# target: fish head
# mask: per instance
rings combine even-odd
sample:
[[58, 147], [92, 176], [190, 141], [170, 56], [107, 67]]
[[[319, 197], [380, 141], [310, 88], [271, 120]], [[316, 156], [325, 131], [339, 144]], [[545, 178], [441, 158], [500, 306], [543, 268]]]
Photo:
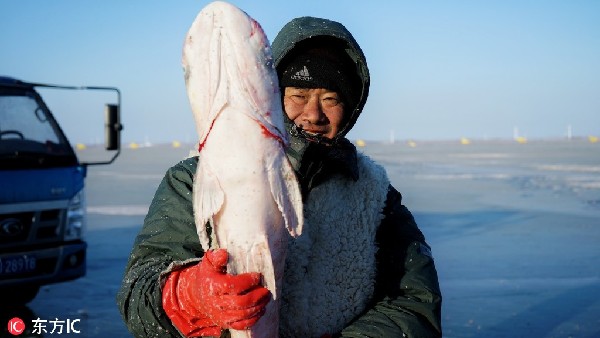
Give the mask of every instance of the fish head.
[[223, 1], [215, 1], [203, 8], [192, 24], [186, 36], [183, 48], [182, 63], [187, 92], [199, 135], [201, 144], [206, 140], [214, 121], [226, 106], [234, 107], [233, 111], [238, 111], [248, 115], [255, 120], [272, 135], [287, 144], [287, 135], [284, 131], [283, 113], [280, 89], [269, 42], [259, 23], [239, 8]]

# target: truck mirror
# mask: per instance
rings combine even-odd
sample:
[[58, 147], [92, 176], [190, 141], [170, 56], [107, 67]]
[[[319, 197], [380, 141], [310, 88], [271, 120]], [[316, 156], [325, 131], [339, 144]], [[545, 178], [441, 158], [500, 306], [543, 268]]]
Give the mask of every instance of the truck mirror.
[[119, 106], [114, 104], [107, 104], [105, 108], [105, 146], [106, 150], [120, 150], [120, 133], [123, 128], [120, 122]]

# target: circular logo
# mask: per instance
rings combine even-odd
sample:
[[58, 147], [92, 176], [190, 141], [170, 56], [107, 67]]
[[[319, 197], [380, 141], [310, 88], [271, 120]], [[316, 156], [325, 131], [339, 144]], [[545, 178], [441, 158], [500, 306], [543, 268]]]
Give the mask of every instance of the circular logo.
[[15, 317], [8, 321], [8, 332], [15, 336], [19, 335], [24, 332], [25, 328], [25, 324], [22, 319], [18, 318], [19, 317]]

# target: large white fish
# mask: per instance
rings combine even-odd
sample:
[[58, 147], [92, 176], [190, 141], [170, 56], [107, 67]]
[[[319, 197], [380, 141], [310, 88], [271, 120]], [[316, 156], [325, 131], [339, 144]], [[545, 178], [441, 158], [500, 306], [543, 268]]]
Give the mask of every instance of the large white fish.
[[[209, 249], [209, 239], [213, 248], [226, 248], [230, 255], [228, 273], [259, 272], [263, 273], [265, 286], [272, 292], [273, 300], [268, 303], [264, 316], [249, 330], [232, 332], [232, 337], [278, 337], [278, 310], [288, 237], [301, 235], [303, 219], [301, 195], [296, 177], [284, 151], [288, 141], [284, 128], [279, 86], [268, 40], [259, 24], [240, 9], [226, 2], [212, 2], [199, 13], [188, 32], [183, 49], [183, 62], [187, 91], [199, 135], [199, 163], [194, 181], [193, 196], [195, 219], [200, 241], [204, 249]], [[207, 233], [206, 223], [211, 224], [212, 234]]]

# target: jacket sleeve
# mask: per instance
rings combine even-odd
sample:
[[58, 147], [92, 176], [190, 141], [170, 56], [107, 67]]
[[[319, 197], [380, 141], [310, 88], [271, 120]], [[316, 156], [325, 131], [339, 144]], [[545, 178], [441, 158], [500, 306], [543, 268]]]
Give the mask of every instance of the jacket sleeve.
[[379, 249], [377, 256], [378, 271], [374, 301], [370, 309], [342, 331], [341, 337], [441, 337], [441, 306], [442, 298], [437, 275], [430, 249], [410, 212], [401, 202], [401, 194], [390, 186], [384, 212], [384, 217], [377, 234]]
[[192, 181], [196, 166], [197, 160], [192, 158], [181, 162], [168, 170], [158, 188], [151, 204], [143, 226], [134, 243], [117, 298], [117, 303], [122, 316], [130, 332], [136, 337], [181, 337], [165, 313], [162, 307], [162, 284], [161, 276], [178, 264], [183, 266], [185, 262], [197, 260], [203, 255], [195, 229], [192, 202]]

